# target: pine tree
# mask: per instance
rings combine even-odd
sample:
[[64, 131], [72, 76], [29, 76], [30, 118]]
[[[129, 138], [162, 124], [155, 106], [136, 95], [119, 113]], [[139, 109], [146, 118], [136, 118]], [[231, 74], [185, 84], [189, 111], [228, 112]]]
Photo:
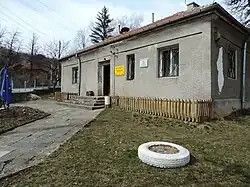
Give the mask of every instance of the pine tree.
[[90, 36], [92, 42], [94, 43], [98, 43], [105, 40], [105, 39], [109, 37], [112, 32], [113, 32], [115, 28], [110, 27], [110, 23], [112, 22], [112, 19], [110, 19], [110, 16], [108, 12], [108, 9], [104, 6], [101, 12], [98, 12], [97, 17], [97, 22], [96, 20], [94, 28], [91, 29], [92, 33]]

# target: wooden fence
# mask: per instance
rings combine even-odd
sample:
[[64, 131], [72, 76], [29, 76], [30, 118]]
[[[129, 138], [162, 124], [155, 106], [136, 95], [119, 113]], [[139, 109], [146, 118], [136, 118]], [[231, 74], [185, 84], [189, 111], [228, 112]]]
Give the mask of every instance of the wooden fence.
[[186, 121], [199, 123], [210, 119], [212, 114], [212, 100], [184, 100], [178, 99], [174, 100], [168, 99], [144, 98], [138, 97], [121, 97], [117, 96], [112, 98], [112, 105], [120, 108], [125, 110], [138, 112], [142, 113], [171, 118], [174, 118]]
[[55, 92], [55, 100], [60, 101], [62, 101], [72, 99], [78, 96], [78, 94], [76, 93], [71, 93], [59, 92]]

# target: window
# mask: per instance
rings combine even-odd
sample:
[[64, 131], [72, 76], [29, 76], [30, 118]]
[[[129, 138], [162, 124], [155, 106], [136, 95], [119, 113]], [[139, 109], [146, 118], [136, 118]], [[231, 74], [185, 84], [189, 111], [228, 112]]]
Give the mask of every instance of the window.
[[78, 67], [74, 67], [73, 69], [72, 67], [72, 84], [76, 84], [78, 81]]
[[228, 78], [232, 79], [236, 79], [236, 74], [237, 58], [237, 52], [231, 49], [229, 49], [228, 52]]
[[159, 77], [174, 77], [179, 76], [179, 48], [177, 47], [174, 47], [163, 50], [160, 50], [159, 56], [160, 60], [159, 65]]
[[135, 76], [135, 55], [133, 54], [129, 55], [127, 55], [127, 80], [133, 80]]

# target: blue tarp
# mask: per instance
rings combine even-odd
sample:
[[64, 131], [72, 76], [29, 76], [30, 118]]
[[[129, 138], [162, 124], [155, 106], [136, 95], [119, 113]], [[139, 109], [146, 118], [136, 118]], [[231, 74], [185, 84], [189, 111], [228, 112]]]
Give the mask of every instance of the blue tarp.
[[5, 66], [1, 72], [0, 70], [0, 78], [1, 76], [0, 80], [1, 82], [0, 87], [1, 85], [0, 90], [0, 98], [4, 101], [5, 105], [6, 103], [7, 105], [12, 103], [12, 89], [9, 78], [8, 73], [6, 66]]

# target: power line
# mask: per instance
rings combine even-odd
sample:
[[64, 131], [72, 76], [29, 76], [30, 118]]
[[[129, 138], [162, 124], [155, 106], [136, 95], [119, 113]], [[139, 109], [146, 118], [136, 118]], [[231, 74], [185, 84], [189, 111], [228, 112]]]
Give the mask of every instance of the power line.
[[[60, 15], [62, 14], [60, 14], [54, 9], [44, 3], [40, 0], [37, 0], [39, 3], [46, 7], [50, 10], [57, 14], [61, 17], [64, 22], [65, 18]], [[72, 23], [78, 27], [81, 27], [78, 25], [79, 24], [69, 19], [68, 20], [72, 22], [70, 23]]]
[[[41, 31], [32, 26], [32, 25], [16, 15], [16, 14], [11, 11], [7, 8], [3, 6], [0, 4], [0, 6], [8, 11], [20, 20], [27, 25], [41, 34], [46, 36], [52, 39], [54, 38], [50, 36], [48, 34], [44, 33]], [[4, 13], [5, 12], [0, 11], [1, 13], [10, 19], [11, 19], [11, 17]]]
[[[38, 10], [28, 3], [27, 2], [23, 3], [25, 2], [17, 2], [20, 4], [31, 9], [31, 10], [47, 19], [47, 20], [51, 21], [51, 19], [40, 13], [39, 12]], [[63, 22], [60, 23], [57, 21], [53, 19], [54, 22], [58, 24], [58, 22], [62, 27], [63, 25], [64, 29], [71, 31], [72, 31], [72, 29], [66, 25], [62, 23], [65, 23]]]

